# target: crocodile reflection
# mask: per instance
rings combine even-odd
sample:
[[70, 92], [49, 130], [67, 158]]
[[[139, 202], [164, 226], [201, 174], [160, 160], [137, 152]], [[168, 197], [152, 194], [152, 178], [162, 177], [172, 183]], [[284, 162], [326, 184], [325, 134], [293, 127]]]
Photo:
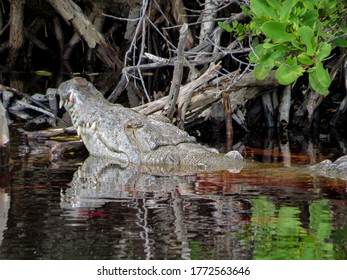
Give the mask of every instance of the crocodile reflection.
[[143, 167], [139, 169], [135, 166], [129, 166], [126, 168], [122, 168], [110, 160], [101, 159], [93, 156], [89, 156], [74, 174], [69, 187], [61, 194], [61, 205], [63, 208], [78, 207], [99, 207], [109, 201], [114, 201], [118, 199], [144, 198], [150, 193], [153, 198], [164, 196], [171, 192], [176, 192], [178, 188], [182, 192], [190, 191], [196, 182], [196, 175], [192, 174], [175, 174], [167, 170], [159, 169], [159, 168], [148, 170], [148, 167]]
[[[250, 189], [259, 190], [259, 187], [272, 187], [270, 186], [294, 187], [300, 185], [306, 185], [314, 179], [317, 188], [319, 182], [324, 182], [324, 180], [330, 180], [330, 185], [344, 185], [344, 181], [343, 172], [338, 174], [336, 172], [340, 170], [338, 167], [342, 164], [342, 171], [345, 170], [345, 166], [347, 157], [343, 157], [333, 163], [329, 161], [324, 161], [321, 163], [308, 167], [291, 167], [289, 168], [273, 164], [261, 164], [255, 163], [254, 165], [237, 170], [233, 170], [233, 173], [228, 172], [222, 173], [175, 173], [171, 170], [166, 169], [168, 166], [155, 167], [131, 165], [126, 168], [121, 167], [113, 161], [99, 158], [93, 156], [89, 156], [74, 174], [69, 188], [65, 189], [61, 194], [61, 204], [62, 208], [96, 207], [101, 207], [104, 203], [137, 198], [145, 199], [150, 198], [154, 200], [161, 197], [167, 197], [168, 194], [177, 192], [181, 195], [187, 195], [191, 197], [196, 197], [209, 199], [210, 191], [207, 195], [199, 195], [195, 192], [201, 186], [198, 184], [210, 185], [214, 185], [223, 187], [223, 193], [227, 193], [236, 186], [242, 187], [235, 191], [240, 194], [246, 189]], [[332, 170], [335, 171], [334, 176], [327, 176], [327, 172], [332, 175]], [[338, 161], [343, 161], [340, 165]]]

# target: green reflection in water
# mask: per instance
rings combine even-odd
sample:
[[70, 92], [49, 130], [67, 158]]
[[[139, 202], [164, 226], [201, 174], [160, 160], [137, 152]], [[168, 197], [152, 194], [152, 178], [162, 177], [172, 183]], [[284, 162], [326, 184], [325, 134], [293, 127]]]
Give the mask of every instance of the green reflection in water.
[[332, 225], [328, 200], [323, 199], [312, 202], [309, 207], [309, 228], [304, 228], [299, 219], [300, 209], [295, 206], [282, 206], [278, 208], [264, 197], [260, 197], [253, 200], [252, 216], [251, 221], [251, 230], [253, 234], [253, 238], [252, 242], [254, 247], [253, 254], [254, 259], [336, 259], [333, 245], [329, 240], [332, 230]]

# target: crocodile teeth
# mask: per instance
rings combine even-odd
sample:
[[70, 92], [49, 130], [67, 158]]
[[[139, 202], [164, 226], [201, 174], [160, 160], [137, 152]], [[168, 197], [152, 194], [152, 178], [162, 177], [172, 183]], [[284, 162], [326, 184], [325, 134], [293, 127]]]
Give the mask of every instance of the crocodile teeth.
[[93, 122], [91, 125], [91, 130], [92, 128], [95, 132], [96, 128], [96, 122]]
[[59, 108], [61, 108], [65, 105], [65, 101], [62, 99], [60, 99], [59, 104]]
[[86, 128], [90, 128], [91, 126], [90, 122], [87, 122], [85, 125]]
[[80, 125], [78, 125], [77, 130], [77, 135], [80, 136], [82, 131], [82, 126]]
[[98, 183], [97, 182], [96, 178], [88, 178], [86, 179], [88, 183], [94, 184]]
[[83, 177], [83, 174], [81, 169], [79, 165], [77, 172], [78, 171], [78, 173], [77, 173], [79, 178]]
[[74, 102], [74, 97], [75, 93], [73, 92], [71, 92], [68, 99], [69, 103], [73, 104]]

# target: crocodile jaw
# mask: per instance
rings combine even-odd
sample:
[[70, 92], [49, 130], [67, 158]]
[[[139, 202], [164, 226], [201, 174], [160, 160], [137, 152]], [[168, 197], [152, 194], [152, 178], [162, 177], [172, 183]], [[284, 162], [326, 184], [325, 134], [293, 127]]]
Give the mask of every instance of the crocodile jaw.
[[69, 112], [74, 127], [76, 128], [78, 136], [81, 136], [82, 130], [85, 128], [90, 128], [95, 131], [96, 129], [96, 122], [91, 123], [89, 122], [85, 122], [85, 123], [81, 121], [78, 110], [75, 110], [75, 98], [76, 92], [72, 91], [68, 93], [67, 98], [64, 99], [63, 97], [60, 99], [59, 104], [59, 108], [65, 107], [64, 108]]
[[62, 96], [59, 102], [59, 108], [62, 108], [64, 106], [66, 108], [74, 107], [73, 106], [75, 102], [74, 100], [75, 94], [76, 93], [72, 91], [68, 93], [68, 98], [64, 99], [64, 97]]
[[77, 131], [77, 135], [81, 137], [83, 142], [87, 148], [90, 154], [102, 158], [107, 158], [116, 160], [121, 167], [125, 167], [129, 165], [129, 160], [126, 154], [122, 152], [112, 150], [105, 142], [100, 136], [98, 132], [98, 126], [96, 121], [90, 122], [84, 122], [81, 117], [78, 108], [76, 108], [77, 101], [76, 100], [76, 93], [73, 91], [68, 92], [70, 93], [63, 95], [59, 103], [60, 108], [64, 106], [64, 107], [68, 112], [70, 114], [73, 125]]

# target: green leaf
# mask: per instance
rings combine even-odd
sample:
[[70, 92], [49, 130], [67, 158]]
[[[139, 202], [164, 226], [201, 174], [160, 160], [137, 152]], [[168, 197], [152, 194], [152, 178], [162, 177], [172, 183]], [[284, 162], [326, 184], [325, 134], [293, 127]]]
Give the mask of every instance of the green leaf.
[[273, 42], [277, 43], [281, 43], [288, 42], [295, 39], [295, 35], [287, 32], [286, 29], [287, 24], [282, 22], [278, 22], [268, 21], [269, 22], [265, 22], [262, 26], [262, 30], [264, 34], [273, 40]]
[[308, 0], [305, 2], [309, 2], [313, 4], [314, 5], [318, 4], [321, 0]]
[[342, 20], [341, 20], [337, 23], [339, 28], [345, 33], [347, 33], [347, 27], [346, 23]]
[[312, 88], [318, 93], [323, 95], [327, 95], [330, 91], [328, 89], [331, 83], [330, 76], [328, 70], [324, 69], [322, 64], [321, 62], [317, 62], [316, 67], [311, 68], [309, 72], [309, 82]]
[[309, 66], [313, 64], [313, 62], [310, 56], [305, 53], [302, 53], [297, 56], [297, 60], [301, 63], [305, 65], [308, 65]]
[[286, 58], [286, 63], [290, 66], [292, 67], [297, 66], [297, 62], [296, 58], [291, 58], [293, 57], [289, 56]]
[[41, 76], [49, 77], [53, 75], [52, 72], [51, 72], [44, 70], [37, 70], [39, 71], [35, 71], [35, 73], [36, 75]]
[[[260, 44], [255, 47], [254, 48], [254, 52], [250, 52], [248, 56], [250, 61], [250, 62], [262, 64], [263, 66], [264, 67], [272, 69], [275, 65], [281, 64], [285, 62], [285, 56], [288, 51], [288, 47], [284, 45], [269, 45], [266, 43], [262, 44]], [[265, 48], [265, 46], [267, 46], [270, 48]]]
[[238, 37], [239, 40], [243, 40], [247, 34], [248, 32], [244, 29], [249, 27], [245, 24], [245, 25], [239, 23], [235, 21], [233, 22], [233, 26], [232, 28], [235, 32], [237, 37]]
[[282, 64], [277, 70], [275, 74], [275, 76], [279, 83], [283, 85], [288, 85], [294, 82], [303, 74], [304, 70], [301, 66], [297, 65], [298, 66], [288, 66], [284, 64]]
[[335, 0], [324, 0], [326, 1], [322, 1], [324, 5], [327, 9], [331, 9], [332, 10], [336, 8], [337, 1]]
[[297, 49], [304, 52], [305, 50], [301, 44], [300, 43], [300, 42], [295, 39], [291, 41], [292, 45]]
[[263, 48], [263, 44], [261, 44], [257, 45], [254, 49], [254, 52], [250, 52], [249, 55], [248, 55], [251, 62], [257, 62], [262, 55], [266, 52], [266, 49]]
[[316, 62], [316, 69], [317, 77], [319, 77], [320, 84], [325, 87], [328, 88], [330, 86], [331, 82], [331, 81], [328, 69], [324, 69], [323, 64], [320, 62]]
[[240, 7], [242, 11], [243, 12], [249, 17], [251, 17], [252, 16], [250, 11], [249, 8], [244, 5], [241, 5]]
[[232, 31], [232, 27], [230, 25], [223, 22], [220, 22], [219, 20], [218, 24], [221, 28], [228, 32], [231, 32]]
[[259, 58], [258, 62], [260, 63], [258, 64], [262, 64], [265, 67], [269, 68], [273, 68], [275, 65], [274, 59], [272, 58], [273, 54], [274, 53], [270, 50], [271, 51], [267, 52]]
[[256, 79], [261, 80], [265, 79], [270, 73], [271, 69], [261, 64], [258, 64], [258, 65], [254, 67], [253, 74]]
[[286, 0], [282, 5], [282, 9], [280, 11], [280, 20], [283, 21], [287, 21], [289, 18], [292, 11], [292, 9], [296, 4], [299, 0]]
[[347, 40], [341, 37], [339, 38], [337, 38], [330, 42], [336, 46], [341, 47], [347, 48], [345, 47], [347, 47]]
[[334, 37], [334, 35], [323, 31], [319, 31], [317, 35], [319, 37], [321, 37], [325, 40], [323, 41], [328, 41], [325, 39], [330, 39]]
[[272, 55], [272, 59], [276, 62], [274, 63], [280, 63], [280, 64], [284, 63], [285, 59], [285, 56], [288, 51], [288, 48], [282, 45], [281, 45], [277, 47], [275, 51]]
[[279, 2], [281, 1], [275, 0], [267, 0], [267, 3], [273, 8], [278, 11], [279, 11], [283, 8]]
[[320, 62], [325, 58], [329, 56], [331, 52], [331, 45], [325, 42], [323, 42], [318, 48], [316, 59], [316, 61]]
[[293, 13], [296, 19], [296, 17], [301, 17], [305, 15], [307, 11], [307, 8], [303, 7], [294, 7], [293, 12]]
[[308, 10], [305, 14], [302, 19], [302, 25], [304, 26], [308, 26], [312, 28], [313, 28], [314, 24], [317, 23], [318, 19], [318, 11], [314, 9], [315, 10]]
[[308, 1], [304, 1], [303, 4], [308, 10], [310, 10], [314, 9], [314, 7], [312, 3]]
[[299, 29], [298, 34], [300, 37], [300, 41], [306, 46], [306, 50], [307, 54], [311, 56], [314, 55], [314, 50], [312, 42], [313, 36], [314, 38], [314, 33], [312, 29], [308, 26], [304, 26]]
[[317, 76], [317, 75], [316, 71], [313, 71], [309, 73], [309, 82], [313, 90], [322, 95], [325, 95], [329, 94], [328, 88], [322, 86]]
[[270, 49], [276, 47], [277, 45], [270, 43], [267, 42], [263, 44], [263, 48], [266, 49]]
[[278, 15], [275, 9], [273, 8], [269, 5], [268, 4], [266, 0], [250, 0], [250, 7], [252, 11], [255, 15], [259, 17], [263, 16], [267, 16], [269, 18], [274, 19], [278, 19]]

